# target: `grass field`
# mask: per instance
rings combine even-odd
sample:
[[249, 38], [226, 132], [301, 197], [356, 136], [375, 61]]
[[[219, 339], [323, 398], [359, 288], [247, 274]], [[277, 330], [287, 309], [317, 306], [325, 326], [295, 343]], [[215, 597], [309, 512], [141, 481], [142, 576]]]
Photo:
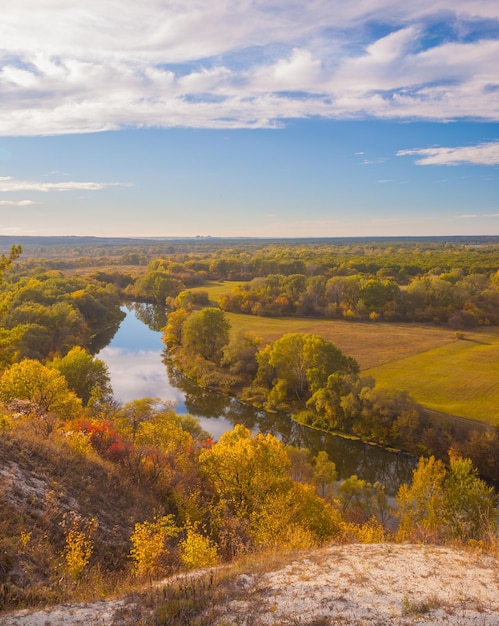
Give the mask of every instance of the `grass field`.
[[[499, 424], [499, 328], [482, 329], [475, 331], [466, 331], [464, 340], [458, 340], [452, 330], [428, 325], [353, 322], [337, 320], [322, 320], [306, 318], [273, 318], [232, 314], [228, 313], [232, 334], [243, 330], [261, 338], [266, 342], [275, 340], [284, 334], [292, 332], [317, 334], [333, 342], [346, 354], [355, 358], [359, 363], [363, 373], [372, 375], [380, 387], [408, 391], [414, 399], [424, 406], [439, 412], [468, 418], [490, 424]], [[199, 289], [208, 291], [210, 300], [217, 302], [220, 295], [232, 291], [238, 282], [213, 283]]]
[[408, 324], [369, 323], [303, 318], [271, 318], [227, 313], [232, 333], [243, 330], [262, 338], [265, 342], [274, 341], [286, 333], [310, 333], [319, 335], [337, 345], [346, 355], [354, 357], [359, 363], [362, 370], [368, 369], [449, 343], [457, 341], [452, 331], [428, 326], [420, 326]]
[[237, 286], [245, 284], [248, 281], [208, 281], [201, 286], [197, 287], [189, 287], [188, 290], [195, 293], [200, 291], [204, 292], [208, 292], [208, 296], [211, 301], [218, 304], [219, 297], [233, 291]]
[[391, 389], [406, 389], [423, 406], [445, 413], [475, 420], [494, 425], [499, 425], [499, 327], [485, 330], [465, 333], [465, 340], [459, 340], [372, 368], [366, 372], [375, 378], [379, 386]]

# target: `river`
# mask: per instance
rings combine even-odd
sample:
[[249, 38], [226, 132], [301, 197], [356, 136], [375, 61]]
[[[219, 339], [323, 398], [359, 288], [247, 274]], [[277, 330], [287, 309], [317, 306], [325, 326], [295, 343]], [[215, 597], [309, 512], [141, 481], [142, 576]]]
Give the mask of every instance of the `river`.
[[159, 329], [165, 322], [162, 312], [150, 305], [134, 304], [123, 308], [126, 315], [109, 344], [96, 355], [108, 365], [115, 398], [119, 403], [146, 397], [158, 397], [171, 403], [178, 414], [191, 414], [199, 419], [202, 427], [216, 440], [226, 431], [239, 422], [254, 432], [271, 433], [280, 438], [285, 444], [308, 448], [315, 453], [319, 450], [326, 450], [336, 465], [340, 480], [354, 474], [370, 482], [378, 481], [385, 485], [388, 494], [393, 496], [401, 482], [409, 482], [416, 460], [409, 455], [387, 451], [379, 447], [315, 431], [297, 424], [286, 415], [266, 413], [219, 393], [200, 388], [165, 360], [164, 347]]

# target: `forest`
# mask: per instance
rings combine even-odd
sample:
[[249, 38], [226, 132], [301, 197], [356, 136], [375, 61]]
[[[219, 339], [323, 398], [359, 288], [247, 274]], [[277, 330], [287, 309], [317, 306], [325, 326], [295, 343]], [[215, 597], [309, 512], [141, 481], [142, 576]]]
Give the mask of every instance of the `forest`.
[[[499, 418], [438, 420], [405, 389], [387, 389], [362, 369], [358, 361], [321, 332], [322, 324], [342, 323], [343, 332], [353, 334], [359, 326], [384, 334], [399, 324], [421, 333], [429, 327], [446, 330], [449, 343], [460, 348], [471, 333], [493, 333], [499, 322], [499, 242], [493, 238], [370, 240], [146, 240], [59, 240], [1, 241], [0, 269], [0, 609], [101, 596], [168, 573], [215, 565], [267, 550], [291, 550], [337, 542], [419, 541], [458, 542], [492, 551], [498, 550], [498, 502], [494, 484], [499, 478]], [[179, 414], [160, 398], [138, 398], [122, 405], [114, 399], [107, 365], [94, 356], [120, 325], [123, 301], [154, 303], [166, 307], [165, 358], [205, 388], [219, 390], [270, 412], [279, 411], [306, 426], [409, 452], [420, 458], [411, 483], [402, 485], [392, 503], [382, 485], [351, 477], [339, 482], [335, 462], [324, 453], [289, 447], [272, 435], [255, 434], [240, 424], [214, 442], [193, 417]], [[236, 327], [243, 315], [264, 323], [269, 317], [278, 324], [277, 336], [254, 335], [245, 323]], [[289, 325], [298, 319], [317, 322], [316, 332], [298, 332]], [[497, 343], [482, 358], [483, 372], [497, 365]]]

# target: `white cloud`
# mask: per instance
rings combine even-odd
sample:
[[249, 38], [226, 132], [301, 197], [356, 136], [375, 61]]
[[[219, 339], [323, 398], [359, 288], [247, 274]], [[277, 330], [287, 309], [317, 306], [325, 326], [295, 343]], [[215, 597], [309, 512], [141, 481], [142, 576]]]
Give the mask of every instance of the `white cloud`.
[[[129, 186], [128, 184], [115, 182], [111, 183], [83, 182], [75, 182], [71, 181], [50, 183], [52, 182], [42, 182], [17, 180], [10, 177], [0, 177], [0, 192], [38, 191], [40, 192], [59, 191], [64, 191], [83, 190], [88, 191], [101, 190], [107, 187], [114, 186]], [[32, 203], [29, 201], [21, 201], [25, 203]]]
[[472, 146], [448, 147], [434, 147], [430, 148], [402, 150], [397, 152], [397, 156], [416, 155], [422, 157], [416, 160], [417, 165], [454, 165], [467, 164], [490, 165], [499, 165], [499, 142], [487, 142]]
[[0, 206], [21, 206], [19, 207], [29, 206], [37, 204], [36, 202], [29, 200], [14, 201], [6, 200], [0, 200]]
[[[25, 135], [79, 133], [116, 129], [124, 126], [271, 127], [290, 117], [320, 116], [333, 118], [356, 117], [407, 118], [444, 120], [467, 116], [499, 121], [498, 75], [499, 41], [488, 34], [462, 40], [462, 33], [487, 19], [499, 21], [499, 3], [495, 0], [419, 0], [415, 3], [402, 3], [398, 0], [347, 2], [320, 0], [304, 3], [298, 0], [142, 0], [87, 0], [82, 4], [58, 0], [19, 0], [2, 8], [0, 35], [0, 135]], [[428, 24], [440, 21], [446, 28], [445, 37], [427, 49], [426, 38]]]

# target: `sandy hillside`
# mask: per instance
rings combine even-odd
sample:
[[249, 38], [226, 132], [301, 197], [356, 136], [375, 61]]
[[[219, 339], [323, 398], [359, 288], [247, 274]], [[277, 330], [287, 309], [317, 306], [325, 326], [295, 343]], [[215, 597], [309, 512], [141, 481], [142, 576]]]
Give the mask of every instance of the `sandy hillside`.
[[[383, 544], [378, 545], [355, 545], [330, 547], [309, 553], [273, 571], [242, 574], [236, 580], [235, 591], [227, 603], [210, 609], [210, 623], [228, 626], [260, 626], [264, 625], [309, 626], [343, 625], [360, 626], [410, 625], [489, 626], [499, 625], [499, 560], [484, 553], [458, 550], [446, 547]], [[1, 626], [54, 626], [135, 624], [138, 619], [122, 617], [133, 612], [125, 600], [83, 605], [69, 605], [36, 612], [23, 611], [0, 616]]]

